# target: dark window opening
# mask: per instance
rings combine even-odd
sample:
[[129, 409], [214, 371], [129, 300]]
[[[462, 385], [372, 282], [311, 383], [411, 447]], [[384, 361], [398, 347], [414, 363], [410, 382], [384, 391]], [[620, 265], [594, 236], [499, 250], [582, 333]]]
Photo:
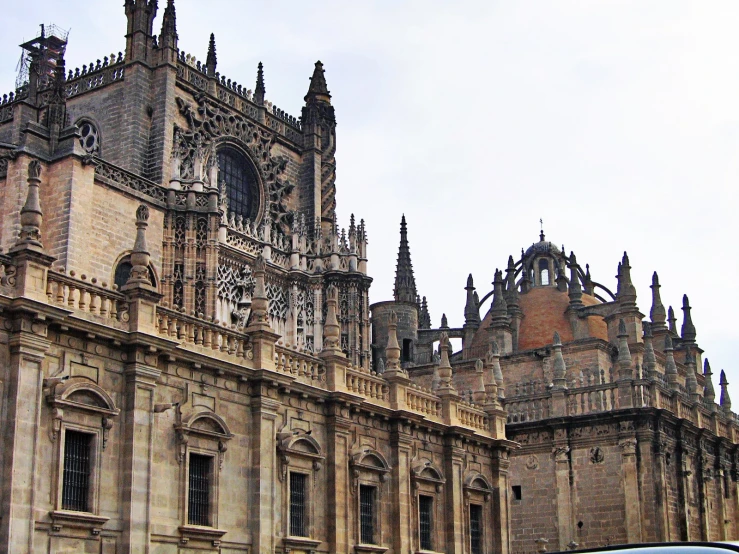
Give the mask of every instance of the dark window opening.
[[244, 218], [255, 219], [257, 204], [256, 191], [257, 179], [251, 164], [239, 151], [231, 147], [224, 147], [218, 150], [218, 183], [220, 190], [226, 189], [228, 201], [228, 211], [240, 215]]
[[422, 550], [433, 550], [432, 533], [433, 519], [432, 515], [433, 505], [433, 497], [421, 495], [423, 496], [419, 496], [419, 530], [420, 546]]
[[210, 489], [212, 457], [192, 453], [190, 455], [189, 478], [188, 513], [188, 523], [192, 525], [210, 526]]
[[513, 499], [516, 500], [521, 500], [522, 498], [522, 489], [520, 485], [516, 485], [512, 486]]
[[406, 362], [412, 361], [412, 339], [403, 339], [402, 346], [402, 356], [401, 361]]
[[360, 485], [360, 542], [363, 544], [375, 544], [374, 535], [375, 505], [375, 500], [376, 488], [372, 486]]
[[470, 505], [470, 544], [471, 554], [483, 554], [482, 537], [482, 506], [472, 504], [474, 505]]
[[91, 470], [91, 455], [92, 435], [76, 431], [66, 430], [65, 436], [62, 499], [62, 509], [74, 511], [89, 512], [89, 493]]
[[[124, 258], [118, 265], [116, 268], [114, 278], [114, 283], [119, 289], [125, 285], [128, 280], [133, 265], [130, 263], [129, 258]], [[149, 266], [149, 279], [152, 285], [156, 287], [156, 282], [153, 271]]]
[[306, 517], [306, 489], [307, 475], [298, 473], [290, 473], [290, 536], [308, 536], [307, 532]]

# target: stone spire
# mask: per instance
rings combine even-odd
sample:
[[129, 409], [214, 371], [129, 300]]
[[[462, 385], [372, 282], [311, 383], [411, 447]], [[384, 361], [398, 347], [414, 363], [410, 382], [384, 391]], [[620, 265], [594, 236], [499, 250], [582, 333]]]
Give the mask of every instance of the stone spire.
[[491, 307], [492, 323], [493, 325], [502, 324], [500, 323], [507, 324], [508, 322], [507, 304], [504, 297], [503, 286], [502, 271], [496, 269], [493, 282], [494, 288], [493, 299]]
[[656, 358], [653, 345], [653, 338], [652, 325], [648, 322], [644, 321], [643, 324], [644, 342], [643, 365], [645, 372], [645, 378], [653, 380], [656, 373]]
[[481, 359], [477, 359], [475, 363], [475, 379], [474, 383], [475, 387], [473, 391], [473, 403], [481, 405], [485, 402], [486, 396], [484, 378], [484, 363]]
[[721, 389], [720, 404], [722, 411], [727, 415], [731, 415], [731, 401], [728, 390], [728, 380], [727, 382], [725, 371], [721, 369], [720, 378], [720, 385]]
[[419, 317], [419, 329], [431, 329], [431, 319], [428, 307], [427, 297], [423, 296], [421, 304], [421, 309]]
[[704, 369], [703, 373], [705, 381], [703, 399], [704, 405], [712, 412], [716, 412], [715, 397], [715, 392], [712, 380], [712, 373], [709, 361], [706, 357], [704, 361]]
[[665, 374], [667, 378], [669, 386], [672, 390], [678, 390], [678, 373], [673, 352], [674, 351], [672, 339], [670, 335], [666, 333], [665, 338], [664, 350], [665, 358]]
[[[269, 324], [268, 312], [269, 310], [269, 302], [266, 290], [265, 280], [266, 270], [266, 262], [261, 253], [256, 259], [252, 268], [252, 273], [255, 283], [252, 298], [251, 311], [249, 319], [249, 329], [262, 328], [269, 329]], [[327, 326], [329, 319], [330, 313], [327, 317]], [[324, 328], [324, 338], [326, 335], [325, 326]]]
[[326, 299], [327, 309], [326, 321], [324, 325], [324, 342], [323, 346], [325, 350], [339, 351], [340, 345], [340, 327], [337, 319], [338, 291], [335, 285], [332, 284], [327, 287]]
[[579, 267], [574, 252], [571, 252], [569, 261], [570, 273], [570, 277], [568, 294], [570, 301], [570, 306], [577, 308], [583, 305], [582, 300], [582, 290], [579, 277]]
[[215, 41], [214, 33], [211, 33], [209, 43], [206, 61], [206, 67], [208, 75], [215, 75], [217, 64], [216, 46]]
[[311, 78], [308, 92], [304, 99], [308, 103], [315, 101], [330, 103], [331, 96], [328, 90], [322, 62], [320, 60], [315, 63], [314, 71]]
[[630, 307], [636, 307], [636, 290], [631, 280], [629, 260], [627, 253], [624, 252], [621, 264], [621, 274], [619, 300], [623, 304], [627, 305]]
[[176, 49], [178, 36], [176, 29], [176, 16], [174, 2], [173, 0], [168, 0], [163, 16], [162, 22], [162, 26], [159, 38], [159, 46], [162, 48], [171, 48]]
[[700, 392], [698, 389], [698, 385], [696, 375], [696, 363], [695, 358], [692, 353], [688, 350], [685, 355], [686, 376], [685, 385], [687, 391], [692, 401], [696, 402], [700, 400]]
[[475, 301], [475, 297], [474, 293], [475, 289], [473, 282], [472, 274], [469, 274], [466, 287], [465, 286], [466, 294], [466, 303], [464, 312], [465, 322], [465, 326], [468, 326], [478, 328], [480, 324], [479, 308]]
[[683, 322], [681, 330], [681, 337], [685, 343], [695, 343], [696, 335], [696, 330], [691, 318], [691, 309], [687, 295], [683, 295], [683, 304], [682, 308], [683, 314]]
[[668, 311], [668, 316], [669, 332], [675, 336], [679, 336], [678, 335], [676, 324], [676, 318], [672, 306], [669, 306]]
[[261, 61], [258, 64], [258, 69], [256, 85], [255, 90], [253, 97], [255, 103], [260, 106], [264, 106], [265, 94], [266, 90], [264, 80], [263, 65]]
[[666, 329], [666, 313], [660, 297], [660, 286], [657, 272], [655, 271], [652, 277], [652, 283], [651, 287], [652, 293], [652, 306], [650, 310], [650, 317], [654, 330], [661, 330]]
[[624, 320], [620, 318], [618, 328], [618, 353], [619, 375], [620, 379], [629, 379], [633, 378], [632, 365], [632, 359], [628, 343], [628, 334]]
[[562, 345], [559, 333], [555, 331], [553, 337], [553, 390], [562, 390], [566, 388], [566, 365], [561, 351], [562, 349]]
[[400, 232], [400, 242], [397, 261], [394, 291], [394, 300], [400, 302], [413, 302], [417, 295], [416, 285], [411, 260], [407, 236], [407, 228], [404, 214], [401, 219]]
[[516, 309], [520, 307], [520, 299], [518, 290], [515, 279], [516, 272], [515, 263], [512, 255], [509, 255], [507, 268], [506, 271], [506, 291], [505, 296], [509, 311], [516, 311], [511, 309], [512, 307]]
[[28, 189], [25, 203], [21, 210], [20, 215], [21, 230], [19, 238], [16, 244], [16, 248], [25, 245], [31, 245], [42, 248], [40, 230], [43, 220], [43, 216], [40, 205], [39, 196], [39, 189], [42, 166], [38, 160], [33, 160], [29, 162], [27, 177]]
[[589, 267], [589, 264], [586, 264], [586, 270], [584, 284], [584, 292], [589, 295], [592, 295], [594, 291], [594, 287]]
[[443, 329], [448, 329], [449, 327], [447, 317], [445, 313], [443, 313], [441, 319], [441, 323], [440, 328]]

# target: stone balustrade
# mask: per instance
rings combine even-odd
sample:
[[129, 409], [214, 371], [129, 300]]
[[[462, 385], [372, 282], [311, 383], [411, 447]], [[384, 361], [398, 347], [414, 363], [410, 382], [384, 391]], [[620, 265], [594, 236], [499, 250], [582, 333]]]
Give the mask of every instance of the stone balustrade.
[[277, 371], [291, 375], [299, 381], [319, 386], [326, 381], [326, 370], [324, 365], [321, 361], [304, 354], [293, 351], [283, 346], [277, 345], [275, 352], [275, 365]]
[[375, 373], [357, 366], [349, 366], [346, 371], [346, 386], [349, 391], [355, 394], [377, 401], [385, 402], [389, 400], [389, 387], [387, 381]]
[[442, 414], [442, 406], [441, 399], [431, 391], [413, 384], [406, 389], [406, 405], [409, 410], [418, 412], [434, 418], [441, 418]]
[[46, 293], [49, 303], [71, 310], [78, 316], [92, 316], [94, 320], [122, 329], [127, 330], [128, 312], [125, 296], [116, 290], [115, 285], [110, 286], [105, 282], [99, 283], [96, 278], [89, 279], [84, 273], [77, 278], [75, 271], [70, 271], [68, 275], [60, 271], [48, 271], [46, 287]]
[[469, 427], [476, 430], [486, 432], [488, 429], [488, 418], [485, 412], [481, 409], [466, 402], [458, 402], [457, 407], [457, 418], [462, 426]]

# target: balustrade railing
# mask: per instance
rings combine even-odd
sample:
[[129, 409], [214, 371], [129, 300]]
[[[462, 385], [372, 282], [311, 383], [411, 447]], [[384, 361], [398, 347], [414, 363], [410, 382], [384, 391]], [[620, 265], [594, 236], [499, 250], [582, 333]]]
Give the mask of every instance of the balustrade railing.
[[69, 275], [49, 270], [47, 279], [46, 292], [49, 303], [57, 305], [75, 311], [77, 316], [81, 313], [99, 317], [104, 322], [120, 328], [124, 328], [128, 319], [127, 304], [124, 295], [114, 290], [115, 284], [110, 288], [106, 282], [99, 284], [96, 278], [89, 279], [83, 273], [78, 280], [74, 271], [70, 271]]
[[457, 416], [462, 425], [475, 429], [483, 431], [487, 431], [487, 416], [484, 411], [465, 402], [459, 402], [457, 410]]
[[325, 383], [326, 379], [325, 367], [323, 363], [316, 359], [281, 346], [277, 346], [275, 353], [275, 363], [277, 371], [291, 375], [300, 381], [307, 381], [311, 383]]
[[387, 401], [389, 398], [389, 387], [387, 381], [375, 373], [363, 368], [355, 366], [349, 366], [346, 371], [346, 387], [351, 392], [369, 398], [380, 401]]
[[157, 320], [159, 333], [164, 336], [207, 349], [227, 354], [236, 358], [251, 358], [251, 348], [247, 335], [241, 332], [223, 326], [217, 323], [190, 316], [172, 309], [157, 306]]
[[433, 417], [442, 417], [442, 407], [440, 399], [431, 391], [413, 384], [406, 389], [406, 403], [409, 409]]

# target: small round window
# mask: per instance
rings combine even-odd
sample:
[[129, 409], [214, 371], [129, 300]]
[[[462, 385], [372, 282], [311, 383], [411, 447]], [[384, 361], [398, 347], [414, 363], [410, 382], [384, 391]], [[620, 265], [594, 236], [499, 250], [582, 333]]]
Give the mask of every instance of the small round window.
[[228, 211], [241, 216], [245, 219], [256, 219], [259, 201], [257, 178], [253, 165], [244, 155], [233, 147], [225, 146], [218, 150], [218, 179], [219, 189], [225, 187], [228, 200]]
[[80, 131], [80, 144], [87, 154], [98, 154], [100, 150], [100, 142], [98, 130], [93, 124], [88, 121], [83, 121], [78, 124]]

